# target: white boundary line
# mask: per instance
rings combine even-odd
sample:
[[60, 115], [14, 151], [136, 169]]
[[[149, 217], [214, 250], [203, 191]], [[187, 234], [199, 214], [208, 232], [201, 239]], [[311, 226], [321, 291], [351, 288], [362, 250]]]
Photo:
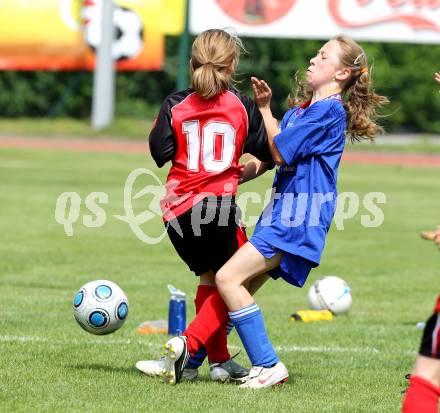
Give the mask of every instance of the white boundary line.
[[[160, 345], [139, 339], [100, 339], [102, 340], [87, 339], [51, 340], [45, 337], [35, 336], [18, 336], [0, 335], [0, 342], [11, 343], [44, 343], [64, 345], [74, 344], [95, 345], [141, 345], [146, 347], [159, 349]], [[276, 351], [283, 353], [308, 352], [309, 353], [357, 353], [378, 354], [393, 354], [416, 355], [417, 351], [405, 351], [399, 352], [389, 351], [385, 351], [372, 347], [349, 347], [327, 346], [300, 346], [292, 345], [290, 346], [275, 346]], [[229, 345], [230, 350], [241, 350], [239, 346]]]

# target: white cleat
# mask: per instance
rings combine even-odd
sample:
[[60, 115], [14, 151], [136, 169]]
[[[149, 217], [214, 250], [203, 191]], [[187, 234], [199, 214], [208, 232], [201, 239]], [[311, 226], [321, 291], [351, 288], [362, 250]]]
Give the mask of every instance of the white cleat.
[[149, 376], [160, 376], [165, 367], [165, 364], [164, 357], [162, 357], [158, 360], [142, 360], [137, 362], [136, 364], [136, 368], [143, 373]]
[[282, 384], [288, 380], [289, 374], [287, 369], [283, 363], [279, 361], [275, 366], [269, 368], [256, 366], [252, 368], [247, 379], [245, 383], [238, 387], [243, 388], [259, 389], [266, 388]]
[[[154, 377], [159, 377], [166, 371], [164, 357], [163, 355], [159, 360], [142, 360], [137, 362], [136, 367], [139, 371], [149, 376]], [[182, 373], [181, 379], [188, 381], [195, 381], [198, 377], [198, 369], [185, 368]]]
[[180, 382], [183, 374], [184, 368], [189, 358], [189, 354], [187, 350], [186, 340], [186, 336], [178, 336], [169, 340], [165, 345], [164, 355], [161, 359], [165, 363], [160, 374], [164, 382], [168, 384], [174, 385]]

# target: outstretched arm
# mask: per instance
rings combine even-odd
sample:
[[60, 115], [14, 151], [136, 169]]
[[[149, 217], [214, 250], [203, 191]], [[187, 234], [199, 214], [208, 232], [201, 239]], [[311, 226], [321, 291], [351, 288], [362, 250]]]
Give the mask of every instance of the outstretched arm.
[[251, 77], [252, 87], [254, 95], [254, 99], [263, 117], [269, 141], [269, 148], [274, 161], [278, 165], [283, 165], [285, 162], [278, 150], [274, 142], [274, 138], [279, 132], [278, 121], [273, 116], [270, 108], [270, 104], [272, 96], [272, 90], [266, 82], [255, 77]]

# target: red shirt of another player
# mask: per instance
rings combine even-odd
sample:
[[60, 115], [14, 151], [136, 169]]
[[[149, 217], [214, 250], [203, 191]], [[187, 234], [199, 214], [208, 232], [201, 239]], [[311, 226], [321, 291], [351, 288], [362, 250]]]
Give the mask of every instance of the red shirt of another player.
[[154, 127], [150, 134], [150, 150], [159, 168], [170, 159], [172, 164], [167, 180], [167, 193], [161, 204], [165, 222], [172, 220], [190, 209], [208, 195], [220, 196], [236, 194], [239, 175], [239, 160], [242, 154], [246, 152], [254, 155], [262, 161], [271, 161], [264, 124], [260, 113], [253, 101], [232, 89], [207, 100], [202, 98], [191, 89], [168, 96], [164, 102]]

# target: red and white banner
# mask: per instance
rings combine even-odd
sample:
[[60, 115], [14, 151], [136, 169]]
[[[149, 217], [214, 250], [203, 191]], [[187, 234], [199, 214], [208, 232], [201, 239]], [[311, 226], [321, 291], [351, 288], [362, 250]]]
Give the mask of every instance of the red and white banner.
[[234, 28], [239, 36], [259, 37], [310, 38], [328, 39], [343, 32], [358, 40], [375, 41], [388, 41], [418, 43], [440, 43], [440, 0], [190, 0], [190, 31], [195, 34], [210, 28]]

